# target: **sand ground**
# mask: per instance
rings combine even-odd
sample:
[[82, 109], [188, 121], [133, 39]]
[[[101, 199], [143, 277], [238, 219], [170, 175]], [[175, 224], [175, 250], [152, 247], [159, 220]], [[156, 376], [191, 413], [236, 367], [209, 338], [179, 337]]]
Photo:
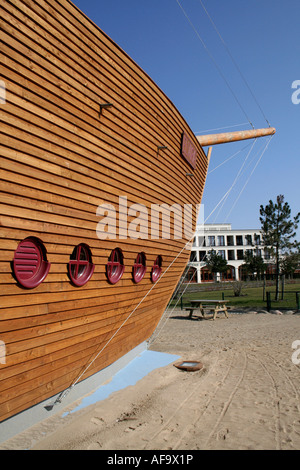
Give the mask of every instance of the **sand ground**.
[[202, 371], [190, 372], [179, 370], [172, 364], [153, 371], [134, 385], [114, 393], [106, 399], [77, 412], [70, 414], [64, 419], [54, 416], [2, 444], [1, 449], [84, 450], [217, 450], [264, 450], [285, 450], [300, 449], [300, 365], [295, 363], [300, 359], [300, 340], [298, 350], [292, 348], [292, 343], [300, 339], [300, 314], [247, 313], [241, 314], [232, 313], [227, 320], [221, 313], [215, 321], [209, 318], [205, 320], [188, 319], [184, 313], [176, 310], [169, 318], [163, 318], [150, 343], [150, 349], [179, 355], [185, 360], [197, 360], [203, 363]]

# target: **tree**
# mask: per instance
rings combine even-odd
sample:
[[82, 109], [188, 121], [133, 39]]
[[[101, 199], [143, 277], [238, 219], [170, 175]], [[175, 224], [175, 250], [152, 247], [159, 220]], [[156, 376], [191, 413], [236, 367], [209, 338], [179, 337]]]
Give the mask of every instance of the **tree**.
[[227, 260], [223, 258], [223, 256], [217, 254], [215, 250], [210, 250], [207, 255], [206, 265], [209, 271], [213, 273], [216, 281], [216, 274], [218, 273], [225, 272], [227, 269]]
[[296, 270], [300, 263], [300, 251], [296, 252], [290, 252], [286, 254], [283, 258], [280, 263], [281, 272], [284, 274], [288, 276], [292, 276], [295, 271]]
[[251, 252], [246, 252], [244, 256], [244, 263], [247, 273], [250, 274], [254, 275], [256, 273], [257, 278], [260, 278], [263, 273], [265, 272], [266, 268], [266, 266], [264, 262], [262, 257], [259, 255], [254, 254]]
[[260, 206], [260, 217], [262, 236], [264, 245], [271, 253], [275, 257], [276, 267], [276, 300], [278, 300], [279, 292], [280, 255], [289, 250], [299, 247], [299, 243], [295, 239], [297, 229], [300, 216], [300, 211], [292, 220], [290, 205], [286, 202], [284, 202], [284, 195], [278, 195], [275, 204], [271, 199], [266, 207]]

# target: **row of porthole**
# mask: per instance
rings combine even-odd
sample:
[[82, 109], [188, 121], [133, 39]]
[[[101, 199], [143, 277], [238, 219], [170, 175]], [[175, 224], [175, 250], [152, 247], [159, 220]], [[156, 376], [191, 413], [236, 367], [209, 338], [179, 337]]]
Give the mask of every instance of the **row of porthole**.
[[[28, 237], [20, 242], [15, 252], [13, 262], [13, 269], [16, 280], [24, 287], [29, 288], [37, 287], [45, 279], [49, 272], [51, 264], [47, 261], [46, 250], [41, 240], [35, 237]], [[87, 244], [81, 243], [75, 247], [71, 255], [68, 265], [68, 270], [69, 276], [73, 284], [77, 286], [83, 286], [89, 281], [93, 274], [95, 267], [92, 261], [92, 256], [90, 248]], [[125, 269], [123, 254], [121, 249], [117, 248], [111, 252], [106, 265], [106, 273], [108, 280], [111, 284], [116, 284], [121, 278]], [[144, 253], [139, 253], [136, 258], [132, 271], [133, 281], [138, 284], [143, 278], [146, 271], [146, 257]], [[158, 255], [152, 268], [151, 273], [151, 281], [155, 282], [159, 279], [162, 269], [162, 257]]]

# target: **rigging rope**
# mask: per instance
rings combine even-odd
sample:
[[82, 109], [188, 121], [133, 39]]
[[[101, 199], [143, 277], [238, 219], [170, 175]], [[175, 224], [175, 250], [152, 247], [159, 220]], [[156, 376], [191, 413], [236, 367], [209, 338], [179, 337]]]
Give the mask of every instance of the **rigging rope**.
[[[194, 238], [194, 234], [190, 239], [176, 256], [159, 278], [148, 291], [145, 295], [126, 318], [115, 332], [102, 348], [85, 367], [82, 371], [69, 387], [60, 393], [54, 402], [52, 406], [62, 401], [69, 392], [79, 381], [117, 334], [155, 287], [178, 258], [188, 246]], [[176, 0], [179, 6], [186, 17], [203, 46], [209, 55], [233, 96], [253, 129], [254, 127], [248, 116], [228, 82], [222, 71], [193, 24], [187, 14], [178, 0]], [[204, 224], [207, 220], [217, 208], [222, 201], [227, 199], [228, 196], [235, 184], [249, 156], [256, 141], [256, 138], [245, 160], [232, 185], [204, 222]], [[261, 159], [271, 140], [270, 139], [254, 168], [242, 190], [243, 190]], [[196, 272], [196, 270], [182, 293], [171, 313], [175, 308], [178, 302], [182, 297], [188, 286], [192, 280]], [[215, 28], [217, 30], [206, 10], [200, 0], [201, 4]], [[228, 49], [226, 45], [219, 33], [218, 33], [225, 47]], [[247, 85], [252, 95], [253, 95], [248, 85]], [[169, 319], [170, 314], [165, 322]], [[229, 51], [227, 52], [231, 55]]]
[[241, 71], [238, 65], [232, 55], [227, 45], [224, 40], [215, 24], [204, 5], [202, 1], [203, 0], [199, 0], [200, 3], [202, 7], [214, 28], [218, 35], [222, 43], [233, 63], [236, 68], [242, 79], [249, 91], [257, 105], [260, 110], [262, 115], [266, 121], [269, 126], [270, 127], [271, 127], [269, 122], [265, 115], [264, 110], [263, 112], [262, 108], [244, 76]]
[[[174, 311], [185, 292], [192, 281], [197, 271], [196, 268], [191, 278], [180, 295], [172, 310], [165, 316], [165, 320], [163, 325], [161, 326], [160, 330], [158, 330], [160, 323], [163, 320], [164, 316], [164, 314], [161, 318], [152, 336], [149, 340], [149, 345], [154, 343], [165, 326], [171, 315]], [[178, 291], [183, 283], [187, 272], [189, 270], [189, 266], [188, 265], [182, 277], [181, 282], [179, 287], [175, 292], [168, 304], [166, 308], [164, 313], [168, 311], [169, 307], [174, 299], [176, 291]], [[157, 334], [154, 333], [157, 332]]]
[[198, 38], [201, 42], [218, 71], [237, 103], [249, 123], [254, 130], [254, 127], [247, 114], [236, 95], [232, 89], [232, 88], [224, 75], [220, 67], [209, 50], [204, 41], [193, 24], [186, 12], [179, 1], [180, 0], [176, 0], [183, 13], [187, 19]]
[[195, 135], [200, 134], [217, 130], [221, 130], [228, 129], [235, 127], [240, 127], [245, 125], [249, 123], [248, 122], [244, 122], [244, 123], [228, 126], [216, 128], [210, 129], [194, 132]]
[[[155, 335], [155, 333], [152, 338], [150, 338], [149, 344], [153, 344], [158, 337], [161, 332], [169, 319], [171, 315], [177, 306], [178, 302], [180, 301], [188, 287], [192, 281], [196, 273], [196, 269], [193, 275], [183, 291], [182, 292], [174, 307], [173, 308], [166, 317], [164, 323], [159, 331], [158, 331], [159, 325], [163, 318], [162, 317], [155, 331], [159, 332]], [[230, 211], [225, 219], [226, 220], [229, 216], [237, 202], [242, 193], [247, 185], [251, 177], [262, 158], [270, 143], [274, 135], [272, 135], [266, 144], [260, 156], [242, 189], [239, 194], [232, 206]], [[242, 173], [242, 169], [246, 162], [253, 148], [256, 141], [255, 140], [238, 174], [240, 177]], [[238, 177], [236, 177], [235, 181], [229, 190], [225, 194], [225, 196], [228, 196], [234, 185]], [[169, 307], [173, 300], [175, 293], [169, 303], [165, 311], [167, 311]], [[207, 257], [207, 252], [202, 260], [204, 262]], [[184, 279], [183, 275], [179, 289], [180, 289]], [[258, 153], [257, 153], [250, 163], [252, 162]], [[211, 214], [206, 218], [205, 223]], [[249, 146], [248, 144], [244, 149]], [[220, 204], [218, 203], [216, 207]], [[187, 266], [187, 271], [189, 268]], [[224, 199], [224, 195], [222, 199]]]
[[[223, 201], [223, 203], [216, 216], [213, 223], [214, 223], [222, 208], [225, 202], [233, 188], [236, 185], [237, 181], [242, 175], [258, 154], [259, 150], [252, 159], [247, 167], [243, 169], [247, 160], [248, 160], [250, 154], [257, 139], [256, 139], [253, 144], [244, 161], [233, 183], [229, 189], [224, 195], [216, 206], [206, 219], [205, 224], [207, 221], [219, 206]], [[258, 160], [250, 174], [247, 180], [239, 194], [231, 207], [230, 211], [227, 215], [223, 223], [225, 223], [232, 211], [238, 200], [248, 183], [255, 170], [263, 156], [269, 145], [274, 135], [272, 135], [264, 147], [261, 154]]]
[[226, 163], [232, 159], [244, 150], [251, 145], [250, 143], [232, 155], [222, 162], [216, 167], [209, 171], [208, 172], [207, 174], [209, 175], [210, 174]]
[[248, 183], [250, 179], [258, 165], [261, 160], [271, 141], [274, 136], [275, 135], [272, 135], [266, 144], [263, 150], [261, 155], [256, 163], [249, 176], [247, 180], [241, 190], [239, 194], [231, 208], [225, 219], [225, 221], [227, 220], [232, 211], [236, 204], [238, 200]]
[[248, 158], [257, 139], [256, 138], [252, 145], [250, 150], [247, 155], [238, 173], [236, 176], [234, 181], [231, 186], [218, 203], [205, 220], [204, 223], [206, 223], [206, 222], [211, 216], [219, 206], [226, 197], [226, 200], [234, 185], [235, 185], [238, 178], [239, 177], [243, 167], [245, 165], [246, 161]]
[[97, 354], [93, 358], [87, 365], [84, 369], [72, 383], [69, 387], [60, 393], [54, 402], [52, 406], [54, 406], [58, 403], [61, 403], [65, 397], [70, 391], [80, 380], [85, 373], [92, 365], [99, 356], [109, 344], [133, 314], [141, 304], [148, 296], [158, 283], [168, 271], [174, 263], [189, 245], [194, 237], [194, 233], [191, 238], [188, 240], [184, 246], [161, 275], [159, 279], [152, 286], [141, 300], [135, 307], [112, 336]]
[[[116, 331], [101, 349], [85, 367], [83, 370], [67, 389], [61, 392], [53, 403], [52, 407], [61, 402], [75, 385], [77, 384], [85, 373], [92, 365], [99, 356], [103, 351], [109, 344], [137, 309], [159, 282], [170, 268], [183, 252], [184, 250], [188, 248], [194, 237], [194, 233], [192, 236], [186, 243], [159, 278], [148, 291], [127, 317]], [[217, 208], [227, 195], [229, 194], [241, 173], [243, 167], [256, 141], [256, 138], [244, 162], [233, 183], [229, 189], [222, 198], [204, 222], [205, 223], [212, 214]], [[266, 150], [273, 136], [271, 136], [260, 157], [247, 181], [248, 182], [250, 178], [262, 157]], [[195, 271], [191, 279], [179, 298], [178, 303], [194, 276], [196, 272]], [[159, 335], [165, 325], [172, 311], [171, 312], [166, 319], [163, 326], [159, 332]], [[244, 185], [245, 188], [247, 183]]]
[[226, 194], [226, 196], [217, 214], [216, 214], [213, 224], [223, 207], [230, 193], [236, 184], [242, 173], [242, 171], [256, 143], [257, 139], [255, 139], [252, 144], [250, 149], [245, 158], [243, 163], [242, 163], [241, 167], [238, 172], [229, 190]]

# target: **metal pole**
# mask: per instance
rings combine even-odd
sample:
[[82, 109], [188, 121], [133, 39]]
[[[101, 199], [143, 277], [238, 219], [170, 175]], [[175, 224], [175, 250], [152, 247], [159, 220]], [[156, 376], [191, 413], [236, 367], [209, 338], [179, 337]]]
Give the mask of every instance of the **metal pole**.
[[281, 288], [282, 286], [281, 293], [281, 300], [285, 299], [284, 298], [284, 292], [285, 280], [285, 276], [283, 273], [282, 277], [281, 282], [282, 280], [282, 284]]
[[266, 294], [267, 298], [267, 311], [270, 312], [271, 308], [271, 292], [267, 292]]

